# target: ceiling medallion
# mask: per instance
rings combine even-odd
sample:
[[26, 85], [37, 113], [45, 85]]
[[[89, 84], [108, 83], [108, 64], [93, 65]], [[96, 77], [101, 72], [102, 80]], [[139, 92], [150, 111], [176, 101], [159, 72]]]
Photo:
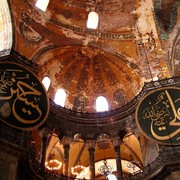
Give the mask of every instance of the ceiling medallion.
[[103, 162], [104, 164], [103, 165], [99, 167], [98, 172], [99, 170], [102, 175], [106, 175], [111, 174], [114, 168], [110, 165], [107, 165], [107, 161], [106, 158]]

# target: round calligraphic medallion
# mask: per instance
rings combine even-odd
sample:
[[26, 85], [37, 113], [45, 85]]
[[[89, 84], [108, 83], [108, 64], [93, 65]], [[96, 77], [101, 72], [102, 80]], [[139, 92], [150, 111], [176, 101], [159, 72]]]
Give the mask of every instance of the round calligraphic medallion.
[[180, 143], [180, 88], [176, 87], [164, 87], [166, 88], [161, 88], [153, 91], [146, 95], [140, 102], [137, 107], [136, 112], [136, 121], [137, 125], [142, 133], [147, 137], [151, 139], [156, 141], [161, 144], [175, 145], [179, 145]]
[[22, 130], [31, 130], [36, 128], [42, 125], [46, 120], [49, 113], [49, 99], [47, 98], [46, 91], [44, 87], [35, 74], [23, 66], [16, 63], [8, 62], [0, 62], [0, 120], [9, 125], [15, 128]]

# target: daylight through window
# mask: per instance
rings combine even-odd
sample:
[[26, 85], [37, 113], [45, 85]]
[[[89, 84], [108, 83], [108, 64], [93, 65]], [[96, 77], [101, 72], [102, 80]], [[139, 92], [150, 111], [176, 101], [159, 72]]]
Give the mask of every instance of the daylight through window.
[[99, 20], [99, 17], [97, 13], [95, 12], [90, 12], [88, 15], [87, 28], [96, 29], [97, 29]]
[[40, 9], [45, 12], [49, 3], [49, 0], [37, 0], [35, 6], [39, 8]]
[[101, 112], [108, 111], [108, 103], [105, 97], [101, 96], [99, 96], [96, 100], [96, 110], [97, 112]]
[[51, 81], [49, 77], [47, 77], [47, 76], [43, 78], [42, 82], [46, 90], [47, 92], [50, 86]]
[[61, 106], [64, 107], [66, 98], [66, 92], [62, 89], [58, 89], [55, 95], [54, 101], [56, 104]]

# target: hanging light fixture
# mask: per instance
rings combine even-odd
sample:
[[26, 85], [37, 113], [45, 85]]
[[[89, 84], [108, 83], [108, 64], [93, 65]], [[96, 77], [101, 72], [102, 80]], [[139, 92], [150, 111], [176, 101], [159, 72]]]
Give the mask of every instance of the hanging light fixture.
[[59, 170], [61, 168], [62, 164], [62, 162], [58, 161], [60, 160], [55, 159], [54, 154], [50, 156], [52, 156], [47, 162], [46, 160], [45, 166], [47, 169], [52, 170]]
[[99, 170], [102, 175], [107, 175], [112, 173], [114, 168], [110, 165], [107, 164], [107, 160], [106, 159], [102, 162], [105, 163], [103, 165], [99, 167], [98, 172]]
[[82, 149], [80, 151], [80, 143], [82, 140], [81, 141], [82, 135], [80, 134], [76, 134], [75, 138], [74, 136], [75, 140], [79, 143], [79, 153], [78, 157], [79, 155], [79, 160], [76, 166], [72, 167], [71, 168], [71, 173], [77, 177], [75, 178], [81, 178], [81, 179], [83, 178], [88, 174], [89, 168], [82, 165], [81, 163], [80, 156], [82, 155], [81, 153], [83, 152]]
[[55, 144], [59, 141], [55, 142], [55, 136], [54, 138], [54, 143], [52, 151], [52, 153], [50, 153], [50, 155], [48, 159], [48, 161], [46, 161], [45, 166], [46, 168], [53, 171], [54, 170], [59, 170], [61, 168], [62, 164], [62, 162], [55, 158], [54, 149], [55, 151]]
[[84, 165], [79, 165], [81, 164], [77, 165], [76, 166], [71, 168], [71, 172], [74, 176], [75, 174], [77, 178], [83, 178], [86, 174], [87, 176], [88, 170], [88, 168], [83, 166]]

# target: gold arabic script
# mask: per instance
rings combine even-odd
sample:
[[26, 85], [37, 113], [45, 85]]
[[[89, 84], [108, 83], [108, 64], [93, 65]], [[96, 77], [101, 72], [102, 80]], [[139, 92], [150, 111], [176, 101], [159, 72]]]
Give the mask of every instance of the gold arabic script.
[[[42, 115], [42, 111], [39, 107], [38, 102], [40, 100], [41, 92], [36, 89], [35, 87], [35, 83], [32, 82], [32, 86], [23, 81], [23, 80], [28, 79], [30, 82], [29, 75], [30, 74], [26, 74], [26, 76], [22, 77], [17, 76], [17, 73], [21, 73], [24, 71], [20, 70], [16, 70], [10, 69], [12, 70], [0, 71], [0, 101], [12, 101], [12, 113], [16, 119], [18, 121], [25, 124], [32, 124], [36, 122], [40, 119]], [[18, 110], [20, 109], [21, 111]]]

